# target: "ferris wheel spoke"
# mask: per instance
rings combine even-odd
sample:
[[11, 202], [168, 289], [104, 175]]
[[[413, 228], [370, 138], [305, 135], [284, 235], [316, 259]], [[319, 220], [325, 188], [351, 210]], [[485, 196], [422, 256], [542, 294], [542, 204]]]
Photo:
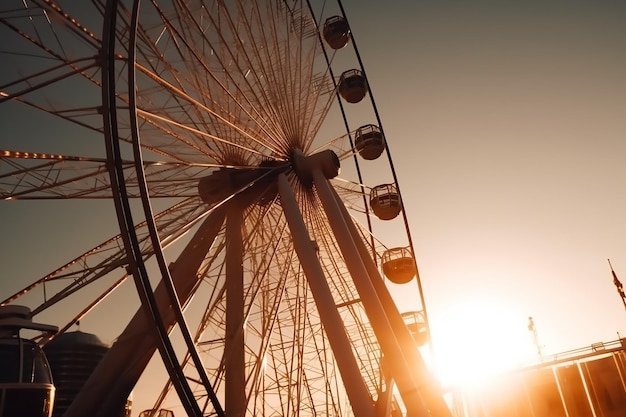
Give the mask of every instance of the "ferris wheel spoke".
[[[317, 44], [309, 43], [313, 47], [304, 52], [300, 46], [302, 33], [296, 33], [296, 38], [293, 43], [295, 50], [288, 50], [282, 41], [296, 32], [287, 10], [281, 10], [280, 6], [275, 9], [269, 7], [267, 12], [269, 19], [262, 15], [263, 11], [259, 8], [255, 9], [255, 29], [248, 32], [250, 43], [260, 32], [263, 47], [257, 56], [257, 66], [263, 69], [262, 75], [267, 79], [270, 102], [276, 110], [283, 129], [287, 144], [292, 145], [296, 144], [306, 148], [304, 142], [307, 138], [300, 124], [302, 120], [308, 120], [311, 115], [304, 112], [310, 109], [316, 97], [312, 92], [307, 90], [312, 83], [312, 73], [304, 71], [301, 64], [301, 53], [306, 53], [308, 57], [316, 53]], [[273, 23], [269, 25], [262, 24], [267, 20]]]
[[[46, 80], [35, 86], [29, 86], [27, 89], [17, 92], [0, 91], [0, 104], [5, 103], [19, 103], [54, 116], [97, 133], [102, 133], [101, 108], [99, 105], [91, 105], [95, 100], [89, 101], [93, 96], [86, 93], [87, 103], [83, 100], [74, 102], [68, 100], [62, 103], [57, 102], [53, 103], [43, 99], [43, 95], [47, 94], [47, 86], [55, 84], [60, 80]], [[91, 76], [84, 73], [71, 73], [72, 77], [61, 77], [65, 79], [74, 78], [81, 78], [83, 86], [88, 91], [91, 87], [96, 93], [99, 86], [94, 84]], [[24, 81], [21, 79], [12, 81], [12, 84], [20, 84]], [[96, 68], [93, 64], [86, 68]], [[79, 75], [82, 77], [74, 77], [74, 75]]]
[[218, 167], [224, 165], [220, 163], [221, 158], [219, 149], [214, 149], [213, 143], [209, 142], [199, 151], [193, 146], [188, 146], [187, 143], [192, 143], [189, 139], [183, 136], [186, 131], [170, 126], [157, 120], [152, 120], [145, 117], [139, 120], [139, 127], [143, 133], [143, 137], [149, 138], [148, 143], [142, 142], [142, 149], [149, 151], [180, 163], [192, 166], [209, 166]]
[[[27, 13], [21, 16], [14, 11], [0, 13], [0, 25], [18, 36], [17, 42], [3, 45], [2, 52], [21, 64], [11, 68], [14, 78], [0, 87], [0, 102], [17, 99], [35, 107], [47, 107], [36, 103], [29, 99], [33, 92], [37, 92], [61, 82], [67, 83], [76, 76], [83, 78], [98, 88], [100, 84], [96, 77], [100, 66], [98, 56], [101, 44], [94, 34], [84, 27], [55, 4], [51, 6], [41, 5], [41, 9], [28, 7], [28, 2], [23, 1], [21, 5]], [[38, 29], [37, 21], [45, 22], [44, 31]], [[70, 49], [63, 45], [72, 45]]]
[[[33, 314], [38, 314], [55, 305], [63, 302], [67, 298], [80, 291], [81, 295], [80, 303], [84, 305], [91, 300], [95, 300], [73, 319], [69, 319], [63, 328], [67, 328], [84, 316], [98, 303], [114, 290], [129, 276], [125, 271], [120, 278], [113, 272], [120, 268], [125, 269], [128, 263], [120, 235], [118, 235], [98, 245], [49, 274], [41, 278], [19, 292], [2, 301], [0, 305], [6, 305], [27, 296], [40, 287], [45, 287], [43, 300], [32, 307]], [[197, 219], [198, 214], [196, 204], [179, 204], [157, 215], [157, 219], [160, 225], [159, 229], [163, 236], [163, 244], [167, 246], [177, 240]], [[137, 226], [144, 255], [147, 259], [151, 256], [148, 231], [143, 223]], [[109, 282], [112, 278], [114, 283], [108, 291], [93, 293], [87, 289], [93, 284], [103, 279]]]
[[[164, 88], [165, 103], [161, 100], [157, 103], [147, 100], [140, 96], [139, 100], [144, 107], [139, 107], [136, 112], [139, 118], [140, 128], [142, 132], [141, 139], [142, 148], [167, 157], [182, 163], [211, 165], [211, 161], [220, 165], [225, 149], [236, 148], [245, 154], [262, 155], [257, 150], [234, 142], [230, 139], [221, 137], [211, 133], [207, 127], [215, 124], [207, 122], [206, 115], [213, 117], [214, 112], [207, 112], [208, 108], [200, 103], [190, 95], [147, 69], [138, 65], [140, 72], [157, 82], [157, 87], [151, 87], [147, 90], [159, 91]], [[131, 136], [123, 140], [130, 141]]]
[[[230, 121], [223, 115], [218, 113], [213, 109], [208, 107], [179, 88], [175, 86], [166, 80], [138, 65], [138, 69], [145, 75], [156, 82], [170, 94], [181, 99], [192, 105], [194, 110], [200, 110], [213, 118], [218, 125], [222, 125], [248, 139], [262, 149], [269, 149], [271, 151], [276, 151], [265, 143], [253, 136], [245, 130]], [[261, 152], [244, 146], [224, 138], [220, 138], [207, 132], [202, 131], [192, 126], [187, 126], [187, 122], [177, 121], [178, 117], [175, 114], [169, 113], [165, 116], [159, 114], [162, 110], [156, 109], [153, 111], [143, 110], [139, 110], [138, 114], [147, 119], [152, 119], [164, 122], [185, 130], [192, 132], [199, 137], [226, 144], [236, 147], [255, 154], [263, 155]]]
[[[220, 86], [221, 90], [228, 94], [224, 97], [227, 99], [226, 102], [230, 101], [236, 104], [235, 107], [239, 109], [240, 112], [243, 107], [243, 105], [229, 92], [227, 88], [224, 84], [218, 83], [221, 87]], [[176, 91], [176, 89], [180, 90], [181, 86], [175, 87], [170, 83], [161, 79], [161, 83], [171, 91]], [[275, 82], [279, 82], [281, 86], [284, 85], [288, 82], [290, 83], [294, 81], [287, 78], [283, 78], [283, 80], [272, 80]], [[233, 76], [231, 75], [233, 67], [229, 67], [224, 69], [223, 73], [227, 75], [232, 78]], [[254, 98], [254, 90], [246, 89], [247, 93], [243, 97], [247, 99], [251, 96], [251, 92]], [[191, 54], [195, 57], [193, 60], [197, 61], [204, 65], [201, 60], [203, 58], [197, 54]], [[224, 123], [224, 120], [220, 119], [218, 114], [218, 121], [226, 126], [230, 129], [233, 128], [232, 124]], [[142, 71], [150, 77], [156, 78], [157, 77], [154, 73], [150, 73], [148, 70], [144, 69]], [[251, 112], [244, 110], [245, 116], [250, 120], [255, 120], [254, 116], [251, 119]], [[214, 71], [207, 67], [205, 67], [204, 72], [208, 74], [214, 74]], [[271, 143], [271, 136], [267, 137], [266, 135], [264, 142], [266, 147], [268, 143]], [[263, 124], [261, 126], [262, 129], [265, 129], [266, 122], [265, 121], [266, 117], [260, 120]], [[304, 85], [308, 85], [308, 78], [305, 78], [301, 83]], [[279, 105], [283, 107], [288, 111], [290, 111], [286, 103]], [[276, 113], [280, 115], [287, 114], [284, 109], [280, 109], [283, 110]], [[297, 97], [292, 97], [289, 99], [291, 102], [295, 102]], [[199, 86], [198, 91], [202, 91], [206, 87], [199, 88], [200, 87], [196, 81], [195, 84]], [[190, 71], [189, 72], [193, 74], [198, 71], [196, 70], [198, 69], [192, 70], [189, 67]], [[174, 24], [168, 21], [168, 28], [174, 26]], [[271, 62], [268, 57], [261, 61], [261, 63], [265, 62], [269, 60]], [[189, 44], [188, 49], [193, 50], [194, 46]], [[206, 94], [204, 95], [199, 95], [202, 97], [209, 97], [212, 95]], [[251, 77], [245, 76], [241, 79], [246, 80]], [[266, 80], [262, 85], [268, 86], [268, 82]], [[191, 101], [195, 107], [197, 103], [192, 99]], [[277, 149], [275, 148], [271, 148], [271, 151], [275, 153]], [[283, 88], [278, 88], [277, 91], [281, 91], [286, 90]], [[190, 101], [189, 97], [184, 97], [185, 101]], [[231, 55], [230, 59], [233, 59], [234, 53], [230, 52]], [[162, 68], [166, 68], [167, 64], [159, 66]], [[181, 94], [181, 92], [177, 90], [176, 94], [177, 96]], [[211, 103], [213, 108], [215, 108], [215, 104], [220, 104], [218, 103]], [[268, 88], [265, 88], [260, 91], [269, 91]], [[149, 47], [148, 50], [154, 50], [154, 47]], [[264, 106], [268, 108], [276, 107], [277, 106]], [[213, 80], [217, 80], [217, 76], [213, 76]], [[307, 117], [297, 117], [296, 115], [296, 119], [305, 118]], [[216, 50], [215, 48], [211, 48], [212, 52]], [[273, 141], [278, 145], [280, 142]], [[163, 43], [161, 38], [159, 42]], [[200, 104], [199, 107], [205, 106]], [[258, 113], [258, 109], [254, 111]], [[260, 108], [257, 105], [256, 109]], [[302, 134], [297, 135], [302, 137]], [[158, 67], [152, 66], [156, 69]], [[252, 138], [253, 141], [257, 139]], [[247, 135], [248, 139], [251, 138]], [[177, 19], [181, 19], [178, 16]], [[249, 82], [248, 85], [252, 85]], [[328, 99], [327, 102], [331, 102]], [[323, 112], [319, 114], [323, 114]], [[241, 133], [241, 131], [238, 132]], [[180, 46], [179, 49], [180, 51]], [[256, 123], [259, 124], [261, 123]], [[245, 136], [245, 131], [244, 134]], [[283, 146], [285, 145], [280, 145]], [[258, 63], [257, 64], [258, 67]]]
[[[97, 246], [66, 264], [49, 274], [39, 279], [17, 293], [0, 302], [0, 305], [5, 305], [19, 299], [40, 286], [53, 283], [56, 281], [70, 281], [69, 286], [63, 286], [59, 292], [51, 292], [55, 298], [59, 294], [66, 293], [69, 288], [78, 288], [83, 287], [85, 282], [91, 282], [96, 279], [119, 267], [124, 265], [125, 257], [123, 250], [123, 245], [118, 236], [117, 236]], [[34, 308], [41, 311], [46, 308], [41, 306], [50, 305], [48, 295], [46, 295], [42, 303]], [[46, 294], [53, 289], [49, 288]]]
[[[287, 90], [286, 85], [281, 79], [281, 68], [277, 68], [276, 62], [285, 63], [283, 54], [277, 48], [276, 40], [272, 38], [264, 26], [257, 24], [254, 28], [254, 33], [259, 37], [260, 41], [252, 44], [250, 41], [254, 35], [252, 29], [247, 32], [249, 43], [254, 45], [260, 45], [253, 67], [260, 68], [261, 75], [263, 79], [264, 84], [268, 86], [267, 91], [270, 108], [274, 109], [274, 115], [281, 127], [281, 133], [286, 137], [293, 136], [290, 131], [291, 129], [291, 123], [288, 116], [291, 109], [286, 99]], [[254, 8], [256, 22], [261, 22], [265, 17], [261, 16], [259, 8]], [[271, 26], [269, 30], [271, 33]]]
[[[3, 151], [0, 155], [0, 198], [5, 200], [32, 199], [66, 199], [111, 198], [111, 190], [106, 160], [94, 158], [10, 151]], [[149, 161], [144, 163], [146, 180], [150, 187], [150, 196], [155, 197], [197, 197], [197, 181], [209, 171], [222, 165], [194, 165]], [[123, 164], [130, 197], [138, 197], [136, 174], [133, 162], [128, 161]]]
[[[28, 0], [20, 2], [24, 5], [25, 10], [31, 11], [34, 9], [28, 5], [29, 3], [37, 6], [40, 11], [40, 17], [44, 18], [50, 27], [55, 28], [53, 22], [58, 24], [58, 28], [63, 28], [69, 31], [84, 42], [96, 47], [100, 47], [100, 41], [97, 35], [86, 27], [67, 10], [63, 9], [58, 3], [50, 0]], [[53, 36], [59, 48], [64, 48], [64, 40], [57, 36]], [[29, 19], [32, 23], [33, 13], [28, 13]], [[37, 28], [33, 23], [32, 27], [35, 32], [38, 32]]]
[[57, 4], [50, 1], [41, 2], [34, 0], [14, 2], [16, 7], [0, 12], [0, 23], [16, 33], [24, 40], [26, 40], [51, 57], [59, 59], [63, 56], [67, 56], [67, 52], [72, 49], [74, 54], [77, 48], [68, 48], [70, 39], [76, 46], [81, 44], [95, 51], [101, 47], [101, 42], [97, 35], [79, 22]]
[[[276, 135], [276, 127], [269, 134], [266, 121], [261, 112], [263, 107], [253, 105], [251, 99], [259, 102], [255, 91], [249, 81], [250, 68], [245, 71], [239, 66], [238, 57], [240, 53], [246, 54], [245, 49], [237, 48], [243, 46], [239, 41], [239, 37], [232, 37], [233, 41], [238, 44], [234, 53], [225, 40], [221, 31], [218, 32], [219, 39], [216, 43], [208, 38], [206, 28], [201, 27], [199, 20], [187, 6], [183, 5], [185, 12], [184, 19], [179, 14], [176, 19], [183, 21], [176, 26], [188, 33], [180, 37], [183, 41], [191, 59], [182, 59], [187, 64], [186, 71], [196, 78], [194, 86], [201, 92], [206, 91], [214, 94], [203, 94], [202, 98], [212, 100], [210, 106], [218, 108], [223, 108], [226, 113], [240, 113], [258, 125], [270, 138]], [[224, 109], [224, 104], [211, 98], [215, 93], [213, 86], [214, 83], [218, 93], [222, 92], [228, 107]], [[201, 10], [201, 17], [206, 19], [212, 26], [217, 23], [211, 14], [205, 14]], [[226, 19], [232, 24], [231, 16], [226, 8]], [[198, 66], [204, 70], [201, 78]], [[175, 26], [168, 21], [168, 29]], [[248, 94], [239, 94], [239, 91], [246, 91]], [[179, 55], [184, 55], [182, 51], [178, 48]], [[231, 84], [236, 91], [231, 92]], [[207, 48], [210, 52], [207, 57]]]
[[[260, 119], [244, 109], [235, 96], [231, 93], [226, 85], [222, 83], [205, 61], [206, 52], [195, 48], [193, 44], [188, 43], [184, 36], [175, 36], [179, 39], [183, 46], [178, 45], [177, 52], [186, 57], [181, 48], [182, 47], [189, 51], [190, 59], [184, 59], [187, 71], [197, 80], [191, 80], [186, 76], [186, 84], [191, 87], [184, 87], [179, 81], [177, 86], [144, 68], [139, 67], [148, 77], [160, 83], [172, 93], [195, 105], [204, 112], [213, 116], [220, 123], [244, 135], [250, 140], [259, 142], [255, 137], [251, 137], [231, 122], [224, 118], [234, 112], [238, 113], [243, 112], [249, 120], [254, 121]], [[211, 82], [217, 84], [219, 90], [228, 97], [228, 101], [235, 104], [235, 108], [224, 108], [222, 103], [213, 100], [209, 88]], [[164, 63], [160, 68], [167, 68], [172, 77], [179, 80], [181, 76], [179, 68], [172, 68], [168, 63]], [[201, 68], [204, 74], [211, 76], [210, 83], [202, 82], [197, 75], [199, 70], [197, 66]], [[173, 24], [168, 21], [166, 26], [169, 31], [175, 30]], [[214, 109], [222, 109], [222, 115], [216, 113]], [[212, 100], [210, 103], [202, 103], [198, 100]], [[195, 94], [199, 98], [191, 98], [189, 94]], [[185, 93], [184, 89], [189, 89], [192, 93]], [[264, 142], [262, 147], [267, 147], [268, 143]], [[147, 50], [155, 50], [154, 45]], [[198, 36], [204, 36], [200, 32]], [[206, 92], [210, 94], [201, 94]], [[155, 69], [157, 68], [153, 63]]]
[[[232, 16], [228, 9], [224, 10], [224, 18], [229, 32], [226, 36], [222, 30], [218, 31], [217, 45], [206, 37], [206, 32], [202, 30], [202, 35], [212, 52], [217, 51], [215, 55], [218, 69], [222, 75], [221, 79], [216, 71], [211, 71], [212, 79], [221, 86], [232, 102], [236, 104], [249, 119], [253, 121], [264, 131], [276, 147], [280, 147], [280, 143], [274, 139], [280, 136], [281, 129], [276, 120], [276, 114], [266, 93], [266, 89], [259, 87], [266, 84], [263, 79], [268, 77], [258, 73], [256, 62], [252, 60], [252, 55], [256, 50], [249, 51], [249, 42], [244, 41], [240, 27], [244, 27], [250, 31], [249, 25], [239, 3], [237, 7], [237, 16]], [[218, 26], [219, 24], [211, 13], [207, 17], [212, 26]], [[236, 92], [231, 93], [227, 85], [232, 85]]]
[[[303, 136], [304, 129], [298, 124], [309, 119], [310, 114], [302, 113], [303, 109], [311, 107], [310, 104], [301, 106], [296, 103], [310, 103], [314, 102], [317, 96], [313, 90], [307, 90], [312, 83], [312, 74], [303, 70], [299, 51], [291, 52], [279, 47], [279, 43], [293, 34], [286, 29], [287, 33], [279, 31], [278, 24], [265, 25], [265, 22], [279, 20], [284, 28], [289, 28], [293, 19], [289, 19], [284, 15], [279, 15], [281, 7], [274, 8], [261, 9], [253, 6], [249, 15], [238, 9], [238, 18], [243, 24], [234, 28], [234, 17], [229, 20], [231, 29], [237, 33], [234, 43], [240, 46], [243, 51], [245, 66], [252, 68], [251, 73], [257, 81], [248, 85], [263, 86], [260, 93], [253, 96], [264, 98], [260, 105], [272, 111], [272, 117], [276, 119], [282, 127], [283, 136], [289, 139], [295, 136]], [[303, 40], [296, 38], [293, 43], [296, 47]], [[309, 59], [313, 55], [307, 52]], [[235, 31], [241, 27], [246, 29]]]
[[[279, 119], [280, 115], [268, 94], [271, 83], [268, 72], [259, 56], [259, 50], [264, 48], [262, 40], [258, 38], [251, 42], [252, 26], [241, 3], [237, 1], [237, 6], [231, 9], [223, 7], [217, 17], [209, 14], [208, 18], [213, 26], [219, 27], [217, 44], [214, 48], [220, 70], [225, 83], [233, 85], [239, 92], [245, 92], [244, 94], [230, 95], [235, 102], [244, 103], [242, 107], [248, 116], [266, 123], [271, 123], [272, 136], [279, 137], [283, 131]], [[251, 12], [255, 9], [255, 5], [249, 5]], [[222, 19], [225, 23], [221, 23], [217, 20]], [[245, 107], [251, 107], [250, 111]]]
[[5, 200], [28, 199], [56, 199], [79, 198], [107, 198], [111, 195], [105, 161], [94, 159], [22, 152], [4, 151], [0, 157], [0, 197]]
[[[157, 348], [157, 342], [147, 322], [148, 318], [140, 308], [129, 323], [108, 355], [104, 357], [100, 367], [93, 372], [98, 376], [89, 380], [83, 390], [91, 394], [77, 399], [70, 410], [80, 416], [83, 410], [90, 407], [88, 398], [95, 396], [102, 399], [103, 407], [110, 407], [110, 402], [115, 403], [116, 396], [106, 389], [111, 382], [102, 384], [102, 382], [116, 380], [121, 385], [120, 389], [131, 389], [134, 385], [148, 363], [150, 358]], [[175, 262], [170, 267], [172, 277], [181, 305], [186, 305], [197, 287], [197, 273], [206, 255], [219, 233], [225, 214], [225, 209], [219, 209], [206, 218], [200, 228], [183, 250], [179, 258], [183, 262]], [[155, 291], [155, 297], [162, 315], [163, 324], [169, 333], [175, 324], [175, 318], [173, 312], [168, 308], [169, 302], [165, 292], [165, 287], [162, 282]], [[123, 383], [119, 379], [119, 375], [124, 375]], [[141, 345], [136, 344], [141, 339]], [[130, 391], [124, 394], [130, 395]]]
[[263, 156], [264, 154], [252, 148], [239, 144], [228, 139], [221, 138], [176, 121], [169, 118], [165, 117], [139, 109], [137, 114], [144, 118], [165, 123], [166, 125], [180, 129], [192, 134], [198, 137], [217, 142], [222, 143], [241, 150], [247, 153]]
[[[266, 261], [260, 262], [256, 268], [257, 272], [251, 271], [256, 278], [251, 284], [246, 291], [245, 299], [251, 300], [245, 304], [250, 306], [246, 314], [247, 331], [256, 332], [268, 332], [273, 326], [275, 313], [278, 302], [274, 296], [267, 298], [268, 294], [279, 294], [284, 291], [279, 288], [284, 288], [287, 273], [273, 273], [269, 275], [270, 271], [269, 268], [271, 259]], [[206, 315], [207, 322], [201, 331], [209, 335], [224, 334], [220, 322], [220, 318], [225, 311], [221, 298], [217, 298], [213, 308], [206, 310], [211, 313]], [[246, 347], [247, 355], [251, 355], [246, 361], [250, 363], [250, 367], [246, 379], [249, 382], [258, 379], [254, 375], [259, 375], [262, 358], [266, 355], [262, 352], [267, 350], [267, 342], [259, 345], [255, 344]], [[212, 342], [202, 342], [201, 345], [206, 353], [213, 352], [219, 356], [221, 343], [214, 336]], [[269, 300], [262, 303], [270, 302], [271, 305], [259, 310], [250, 308], [257, 303], [252, 300]], [[279, 255], [280, 250], [278, 246], [273, 250], [268, 252], [267, 249], [264, 253], [267, 258], [275, 258]], [[270, 283], [265, 280], [271, 276], [277, 277], [271, 280], [274, 281], [279, 277], [284, 277], [277, 281], [278, 288], [274, 288], [274, 284], [267, 288], [264, 288]], [[220, 369], [224, 369], [225, 362], [222, 358]], [[275, 245], [280, 245], [280, 240], [276, 240]], [[254, 383], [250, 388], [252, 391]], [[220, 314], [216, 313], [221, 310]], [[209, 331], [212, 327], [213, 331]], [[213, 321], [214, 325], [210, 324]]]
[[[97, 64], [91, 58], [77, 60], [72, 62], [68, 61], [59, 66], [46, 69], [40, 72], [9, 83], [4, 85], [0, 86], [0, 99], [0, 103], [20, 97], [22, 97], [34, 91], [39, 90], [53, 84], [73, 76], [79, 75], [84, 76], [87, 70], [97, 68]], [[28, 87], [10, 94], [4, 90], [18, 84], [23, 84], [28, 85]], [[50, 74], [62, 69], [66, 69], [66, 67], [71, 67], [69, 71], [59, 74], [54, 77], [49, 77]], [[86, 65], [82, 66], [75, 65], [82, 61], [89, 61]], [[41, 78], [42, 74], [46, 76], [45, 80], [40, 81], [36, 78]]]

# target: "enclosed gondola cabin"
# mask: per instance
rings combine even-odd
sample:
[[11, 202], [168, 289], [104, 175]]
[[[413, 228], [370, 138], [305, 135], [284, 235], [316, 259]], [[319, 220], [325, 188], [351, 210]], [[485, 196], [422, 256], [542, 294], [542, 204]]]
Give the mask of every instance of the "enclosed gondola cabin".
[[370, 193], [370, 206], [375, 215], [382, 220], [390, 220], [396, 218], [401, 211], [401, 205], [400, 196], [396, 188], [393, 184], [383, 184], [373, 188]]
[[30, 308], [19, 306], [10, 305], [0, 307], [0, 417], [50, 417], [52, 412], [55, 390], [49, 365], [43, 352], [39, 345], [31, 340], [20, 337], [20, 330], [25, 329], [37, 330], [52, 333], [57, 331], [57, 327], [33, 323], [30, 317]]
[[356, 69], [352, 69], [341, 74], [339, 81], [338, 87], [340, 95], [349, 103], [358, 103], [364, 98], [367, 93], [368, 89], [367, 83], [365, 77], [362, 72]]
[[355, 149], [364, 160], [375, 160], [381, 155], [385, 148], [385, 144], [382, 132], [378, 126], [372, 124], [368, 124], [357, 129], [355, 133]]
[[402, 317], [414, 340], [418, 346], [423, 346], [428, 340], [428, 325], [427, 327], [425, 316], [423, 311], [411, 311], [400, 314]]
[[337, 50], [346, 46], [350, 40], [350, 29], [347, 20], [341, 16], [332, 16], [325, 21], [322, 32], [324, 39], [331, 48]]
[[384, 275], [392, 282], [396, 284], [404, 284], [410, 282], [415, 277], [417, 272], [414, 260], [410, 250], [406, 247], [390, 248], [383, 253], [381, 262]]

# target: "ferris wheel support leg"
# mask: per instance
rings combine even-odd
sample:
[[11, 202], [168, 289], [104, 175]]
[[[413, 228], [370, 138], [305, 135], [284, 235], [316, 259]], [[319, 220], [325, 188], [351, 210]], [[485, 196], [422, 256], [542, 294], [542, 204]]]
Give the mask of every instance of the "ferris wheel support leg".
[[427, 417], [431, 415], [422, 400], [419, 389], [420, 385], [412, 369], [411, 364], [401, 346], [390, 323], [385, 310], [372, 283], [372, 280], [358, 250], [346, 221], [333, 193], [328, 181], [319, 169], [314, 169], [313, 174], [313, 180], [335, 237], [345, 260], [377, 339], [381, 347], [384, 356], [389, 363], [391, 371], [395, 378], [397, 386], [407, 409], [407, 417]]
[[432, 414], [438, 417], [452, 417], [451, 412], [440, 391], [437, 387], [438, 383], [434, 380], [413, 339], [390, 293], [381, 276], [379, 271], [371, 257], [370, 252], [362, 240], [357, 229], [348, 212], [334, 189], [330, 188], [340, 209], [370, 277], [373, 285], [394, 331], [408, 359], [411, 363], [411, 369], [418, 370], [417, 376], [420, 380], [421, 394]]
[[245, 298], [243, 282], [243, 246], [241, 233], [243, 210], [239, 207], [234, 207], [229, 212], [226, 219], [226, 319], [225, 350], [226, 354], [225, 377], [225, 411], [229, 417], [244, 417], [246, 409], [245, 374], [244, 335], [244, 304]]
[[[103, 358], [63, 417], [108, 416], [114, 414], [105, 410], [121, 410], [138, 380], [157, 348], [152, 325], [149, 321], [141, 306], [119, 337]], [[175, 262], [170, 267], [171, 275], [182, 306], [187, 302], [198, 282], [197, 273], [206, 254], [220, 230], [224, 220], [225, 208], [220, 208], [209, 215]], [[175, 316], [169, 306], [169, 298], [164, 284], [160, 283], [154, 291], [166, 327], [170, 332], [175, 323]]]
[[351, 348], [349, 341], [323, 271], [298, 207], [294, 194], [284, 174], [281, 174], [278, 179], [278, 187], [283, 208], [293, 239], [294, 247], [306, 276], [328, 338], [339, 368], [341, 376], [345, 384], [347, 394], [355, 416], [364, 417], [374, 417], [374, 410], [372, 401]]

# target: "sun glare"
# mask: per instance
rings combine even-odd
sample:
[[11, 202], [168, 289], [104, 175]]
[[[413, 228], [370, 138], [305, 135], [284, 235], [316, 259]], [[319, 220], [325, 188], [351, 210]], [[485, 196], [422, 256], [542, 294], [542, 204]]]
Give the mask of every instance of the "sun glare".
[[470, 388], [478, 386], [491, 377], [529, 362], [533, 357], [532, 339], [527, 327], [527, 316], [507, 305], [505, 300], [498, 300], [482, 297], [473, 297], [456, 302], [444, 315], [431, 317], [431, 328], [435, 357], [434, 373], [444, 386]]

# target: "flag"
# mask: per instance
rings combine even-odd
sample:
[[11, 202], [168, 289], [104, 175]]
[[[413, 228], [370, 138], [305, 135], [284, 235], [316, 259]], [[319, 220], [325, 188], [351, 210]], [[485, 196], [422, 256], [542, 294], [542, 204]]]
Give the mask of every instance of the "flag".
[[625, 294], [622, 282], [619, 280], [611, 265], [609, 259], [609, 264], [611, 267], [611, 271], [613, 278], [613, 282], [616, 287], [617, 291], [622, 298], [622, 299], [626, 300], [626, 294]]

